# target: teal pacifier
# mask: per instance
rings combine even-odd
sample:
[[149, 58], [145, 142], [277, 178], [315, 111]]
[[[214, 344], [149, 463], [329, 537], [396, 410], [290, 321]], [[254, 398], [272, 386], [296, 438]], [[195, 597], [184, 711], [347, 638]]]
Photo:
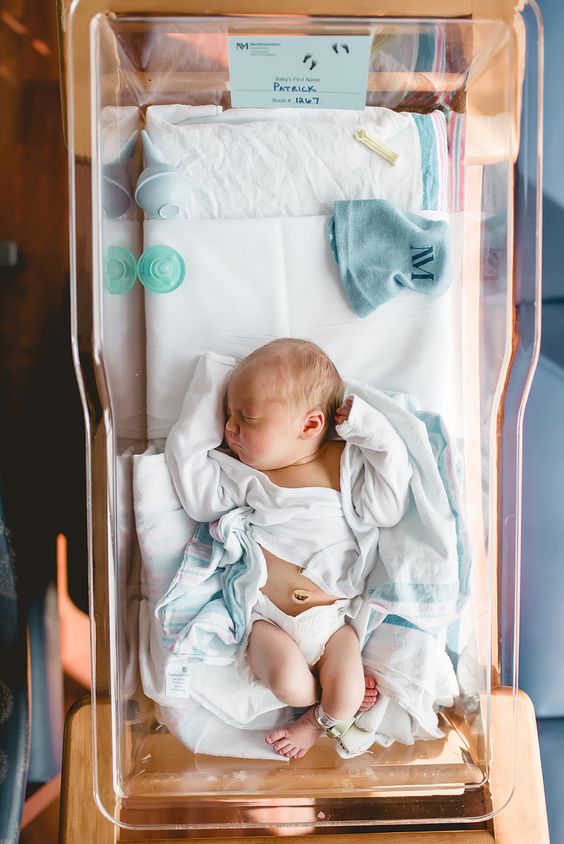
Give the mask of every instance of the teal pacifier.
[[132, 288], [135, 283], [137, 275], [137, 263], [135, 258], [131, 252], [124, 247], [112, 245], [108, 247], [105, 254], [104, 265], [104, 284], [109, 293], [114, 294], [121, 294], [126, 292]]
[[154, 293], [168, 293], [173, 291], [181, 285], [185, 277], [186, 271], [185, 263], [180, 253], [173, 248], [163, 245], [156, 245], [143, 252], [138, 265], [138, 273], [143, 286]]

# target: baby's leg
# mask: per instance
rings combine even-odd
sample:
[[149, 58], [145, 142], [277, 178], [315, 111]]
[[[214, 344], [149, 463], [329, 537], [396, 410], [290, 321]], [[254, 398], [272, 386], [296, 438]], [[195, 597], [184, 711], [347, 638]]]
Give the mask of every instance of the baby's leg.
[[293, 707], [303, 707], [314, 703], [319, 697], [318, 684], [303, 655], [294, 641], [280, 628], [264, 620], [257, 620], [253, 624], [249, 638], [248, 651], [248, 661], [253, 673], [267, 685], [279, 700]]
[[[365, 696], [365, 681], [358, 638], [350, 625], [344, 625], [327, 642], [324, 653], [316, 665], [322, 690], [321, 701], [325, 713], [336, 721], [352, 718], [358, 710]], [[265, 739], [282, 755], [297, 758], [303, 757], [323, 731], [316, 720], [313, 706], [295, 722], [287, 727], [272, 731]]]
[[277, 729], [266, 735], [266, 742], [272, 746], [280, 755], [298, 759], [303, 757], [323, 732], [315, 717], [313, 705], [295, 722], [285, 727]]
[[322, 692], [321, 703], [326, 714], [336, 721], [340, 721], [352, 718], [358, 711], [365, 697], [365, 680], [358, 637], [352, 627], [346, 624], [334, 633], [327, 643], [323, 654], [317, 665]]

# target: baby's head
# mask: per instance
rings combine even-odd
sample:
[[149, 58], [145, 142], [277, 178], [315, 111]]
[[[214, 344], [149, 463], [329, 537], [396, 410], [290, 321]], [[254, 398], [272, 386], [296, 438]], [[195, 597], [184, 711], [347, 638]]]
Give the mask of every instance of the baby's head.
[[337, 369], [322, 349], [309, 341], [289, 338], [274, 341], [258, 349], [242, 361], [231, 376], [226, 395], [226, 417], [225, 436], [229, 447], [241, 461], [257, 469], [267, 471], [288, 466], [313, 454], [326, 439], [336, 411], [342, 399], [343, 385]]

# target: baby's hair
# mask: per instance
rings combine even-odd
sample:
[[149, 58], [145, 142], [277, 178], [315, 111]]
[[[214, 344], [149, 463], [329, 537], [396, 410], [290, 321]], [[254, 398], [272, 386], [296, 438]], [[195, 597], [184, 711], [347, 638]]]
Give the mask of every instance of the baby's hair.
[[334, 364], [322, 348], [308, 340], [289, 338], [282, 338], [273, 341], [259, 348], [245, 359], [244, 364], [265, 357], [285, 375], [292, 376], [289, 387], [285, 386], [287, 399], [297, 406], [320, 407], [325, 415], [324, 437], [328, 435], [332, 427], [337, 408], [341, 405], [343, 396], [343, 382]]

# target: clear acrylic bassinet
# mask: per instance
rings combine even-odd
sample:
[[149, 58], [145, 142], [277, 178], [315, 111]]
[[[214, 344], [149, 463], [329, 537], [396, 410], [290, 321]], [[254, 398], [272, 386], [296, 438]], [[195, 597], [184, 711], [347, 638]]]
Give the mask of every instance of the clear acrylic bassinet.
[[[295, 834], [484, 822], [499, 812], [511, 797], [512, 781], [497, 782], [495, 746], [502, 721], [505, 743], [516, 733], [515, 714], [521, 476], [521, 419], [538, 350], [540, 293], [541, 23], [535, 2], [399, 2], [317, 3], [306, 11], [297, 3], [215, 3], [205, 8], [171, 1], [115, 0], [109, 5], [75, 0], [67, 21], [68, 129], [71, 169], [73, 348], [86, 417], [89, 478], [90, 570], [93, 665], [94, 759], [111, 758], [112, 783], [94, 779], [99, 806], [122, 830], [179, 830], [193, 837], [276, 833]], [[377, 380], [381, 388], [415, 393], [423, 408], [443, 414], [462, 460], [464, 513], [472, 559], [468, 602], [443, 642], [457, 675], [459, 690], [453, 704], [437, 711], [443, 738], [381, 747], [349, 761], [338, 757], [331, 742], [323, 737], [306, 757], [293, 763], [193, 753], [163, 724], [140, 676], [139, 663], [151, 658], [150, 627], [156, 596], [167, 588], [172, 571], [148, 569], [146, 534], [140, 535], [139, 495], [151, 489], [151, 472], [139, 475], [140, 457], [159, 453], [186, 389], [186, 373], [196, 350], [243, 353], [263, 335], [305, 334], [337, 345], [339, 365], [355, 377]], [[416, 202], [449, 216], [455, 243], [454, 282], [447, 296], [429, 312], [387, 303], [372, 323], [322, 324], [324, 307], [296, 315], [289, 292], [276, 289], [282, 253], [270, 251], [270, 219], [304, 217], [311, 221], [326, 209], [267, 206], [263, 216], [243, 198], [214, 197], [214, 177], [259, 166], [245, 160], [245, 138], [258, 139], [267, 124], [299, 131], [325, 106], [318, 161], [344, 125], [350, 129], [350, 156], [378, 156], [378, 168], [395, 166], [352, 136], [362, 125], [363, 102], [395, 126], [417, 128], [416, 143], [402, 152], [407, 181], [382, 169], [390, 198], [399, 202], [411, 176], [423, 193]], [[307, 38], [297, 84], [279, 74], [278, 100], [244, 99], [236, 51]], [[319, 44], [338, 54], [355, 37], [366, 49], [361, 103], [346, 94], [325, 102], [306, 86]], [[150, 539], [153, 554], [173, 555], [174, 516], [157, 500], [149, 519], [161, 533]], [[229, 162], [229, 143], [219, 172], [205, 162], [219, 132], [232, 131], [241, 159]], [[208, 204], [188, 235], [182, 207], [200, 172], [207, 174], [198, 185]], [[309, 259], [304, 238], [283, 254], [295, 260], [297, 279]], [[295, 172], [308, 165], [305, 143], [292, 153]], [[365, 191], [372, 161], [366, 158], [366, 180], [351, 163], [350, 173]], [[279, 178], [267, 201], [282, 202], [284, 183]], [[252, 266], [254, 253], [269, 263], [269, 273]], [[378, 337], [386, 331], [398, 340], [381, 349]], [[232, 232], [235, 223], [247, 226], [239, 239]], [[246, 246], [249, 220], [256, 225]], [[258, 74], [255, 89], [267, 90]]]

